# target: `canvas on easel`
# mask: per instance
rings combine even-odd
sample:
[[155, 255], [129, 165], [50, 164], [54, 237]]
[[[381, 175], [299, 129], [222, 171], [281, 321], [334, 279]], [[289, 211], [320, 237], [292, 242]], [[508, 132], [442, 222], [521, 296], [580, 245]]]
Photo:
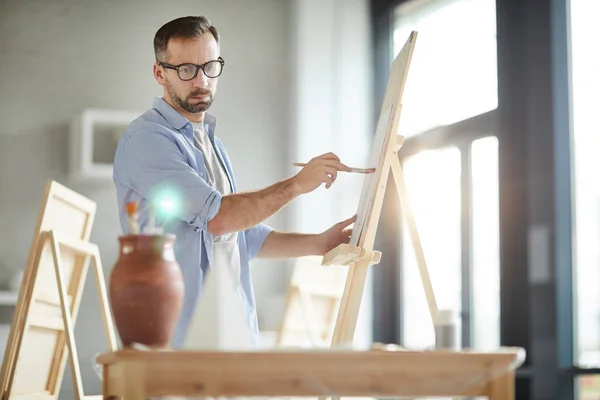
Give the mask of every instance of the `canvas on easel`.
[[411, 237], [431, 317], [433, 322], [438, 310], [414, 218], [407, 200], [406, 190], [398, 154], [404, 139], [398, 132], [403, 93], [418, 33], [413, 30], [399, 53], [393, 61], [369, 159], [368, 167], [376, 166], [376, 172], [366, 176], [359, 202], [357, 217], [349, 244], [340, 246], [324, 256], [323, 265], [341, 263], [350, 265], [332, 340], [332, 346], [347, 344], [353, 340], [369, 266], [379, 263], [381, 253], [373, 250], [374, 242], [389, 174], [392, 173], [401, 204], [402, 215], [406, 218], [409, 233]]
[[117, 346], [108, 303], [98, 247], [89, 241], [96, 210], [94, 202], [54, 181], [49, 181], [46, 186], [34, 233], [27, 264], [25, 268], [4, 357], [1, 374], [2, 400], [22, 398], [41, 398], [58, 399], [67, 358], [70, 363], [76, 399], [93, 396], [84, 396], [77, 356], [73, 329], [77, 316], [89, 262], [93, 262], [109, 350], [116, 350]]

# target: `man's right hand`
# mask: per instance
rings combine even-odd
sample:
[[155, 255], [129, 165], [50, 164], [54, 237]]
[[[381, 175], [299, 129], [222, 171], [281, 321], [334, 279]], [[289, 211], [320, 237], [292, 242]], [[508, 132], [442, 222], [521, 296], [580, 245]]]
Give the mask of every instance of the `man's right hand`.
[[298, 195], [304, 194], [312, 191], [324, 183], [328, 189], [336, 179], [338, 171], [352, 172], [349, 167], [341, 163], [338, 157], [331, 152], [314, 158], [304, 166], [299, 173], [283, 181], [274, 184], [262, 190], [245, 193], [235, 193], [223, 197], [218, 212], [207, 224], [207, 228], [212, 234], [217, 236], [232, 232], [237, 232], [248, 229], [265, 220], [281, 209]]
[[336, 180], [338, 171], [342, 171], [351, 172], [351, 168], [340, 162], [339, 157], [332, 153], [327, 153], [312, 159], [304, 166], [300, 172], [292, 178], [299, 193], [303, 194], [311, 192], [324, 183], [326, 188], [330, 188], [333, 183]]

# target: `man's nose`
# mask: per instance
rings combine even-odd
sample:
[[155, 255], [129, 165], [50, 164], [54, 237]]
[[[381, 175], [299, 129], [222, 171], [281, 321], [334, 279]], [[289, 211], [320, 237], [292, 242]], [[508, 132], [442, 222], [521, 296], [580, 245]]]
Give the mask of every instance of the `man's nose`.
[[195, 77], [193, 81], [193, 85], [196, 87], [206, 87], [208, 83], [208, 79], [201, 69], [199, 69], [198, 72], [197, 76]]

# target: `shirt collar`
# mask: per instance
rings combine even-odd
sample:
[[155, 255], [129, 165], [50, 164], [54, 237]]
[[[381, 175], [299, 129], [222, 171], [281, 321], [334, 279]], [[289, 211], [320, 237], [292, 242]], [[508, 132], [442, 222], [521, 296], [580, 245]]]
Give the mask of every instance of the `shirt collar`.
[[[191, 123], [182, 115], [177, 111], [161, 97], [156, 97], [153, 102], [153, 106], [167, 121], [170, 124], [176, 129], [180, 131], [182, 130], [186, 133], [193, 135], [193, 129]], [[203, 124], [212, 140], [214, 135], [216, 124], [216, 117], [210, 114], [205, 112]]]

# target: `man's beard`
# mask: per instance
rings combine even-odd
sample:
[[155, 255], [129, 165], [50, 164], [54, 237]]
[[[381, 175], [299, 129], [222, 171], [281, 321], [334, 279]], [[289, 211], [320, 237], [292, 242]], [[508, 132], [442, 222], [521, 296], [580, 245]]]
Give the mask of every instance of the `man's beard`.
[[[188, 95], [187, 99], [183, 99], [178, 96], [169, 81], [166, 81], [166, 85], [167, 91], [170, 97], [175, 104], [183, 110], [189, 113], [198, 113], [206, 111], [211, 105], [213, 101], [214, 97], [210, 91], [200, 89], [193, 92]], [[197, 103], [191, 104], [188, 99], [195, 96], [204, 96], [208, 96], [208, 100]]]

